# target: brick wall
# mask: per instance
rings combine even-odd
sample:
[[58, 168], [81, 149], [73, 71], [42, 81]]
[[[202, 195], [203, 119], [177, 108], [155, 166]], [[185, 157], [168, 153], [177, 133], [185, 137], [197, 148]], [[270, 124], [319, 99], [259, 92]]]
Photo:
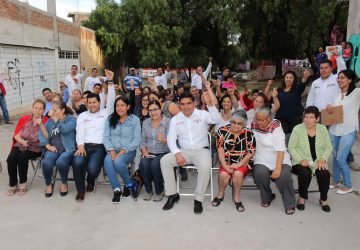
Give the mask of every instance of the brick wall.
[[61, 33], [73, 36], [78, 36], [80, 35], [80, 31], [79, 27], [73, 24], [65, 22], [66, 21], [61, 21], [61, 20], [59, 17], [57, 20], [57, 28], [59, 33]]
[[0, 0], [0, 16], [16, 21], [24, 23], [28, 23], [28, 15], [26, 7], [22, 5], [15, 4], [9, 1], [5, 0]]
[[[38, 11], [34, 8], [26, 4], [20, 2], [5, 0], [0, 0], [0, 16], [17, 22], [34, 25], [35, 26], [49, 30], [53, 30], [53, 17], [40, 10]], [[65, 21], [60, 18], [57, 18], [57, 28], [59, 33], [61, 33], [73, 36], [79, 36], [80, 32], [79, 26]]]

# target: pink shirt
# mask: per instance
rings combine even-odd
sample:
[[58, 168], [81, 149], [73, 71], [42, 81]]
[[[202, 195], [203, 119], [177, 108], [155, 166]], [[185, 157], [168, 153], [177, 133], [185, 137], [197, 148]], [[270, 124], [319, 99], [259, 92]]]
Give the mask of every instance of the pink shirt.
[[231, 89], [236, 89], [236, 86], [234, 82], [226, 82], [228, 81], [222, 83], [222, 88]]

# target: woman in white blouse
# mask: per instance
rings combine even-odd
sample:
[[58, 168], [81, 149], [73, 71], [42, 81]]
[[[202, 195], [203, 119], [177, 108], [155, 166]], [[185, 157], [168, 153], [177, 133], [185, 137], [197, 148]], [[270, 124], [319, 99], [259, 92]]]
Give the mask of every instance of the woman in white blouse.
[[341, 92], [335, 99], [332, 105], [328, 105], [326, 109], [329, 113], [333, 113], [334, 107], [341, 105], [343, 106], [343, 123], [331, 125], [329, 130], [331, 139], [333, 146], [333, 181], [329, 188], [334, 188], [340, 186], [340, 173], [343, 177], [344, 185], [337, 190], [337, 194], [345, 194], [353, 192], [349, 166], [346, 159], [356, 139], [357, 133], [359, 129], [358, 115], [360, 104], [360, 88], [356, 88], [355, 83], [357, 76], [352, 70], [343, 70], [338, 75], [338, 82]]
[[270, 179], [274, 181], [281, 194], [286, 214], [291, 215], [295, 213], [295, 197], [291, 172], [291, 163], [290, 156], [286, 149], [285, 142], [285, 135], [281, 126], [280, 122], [271, 118], [271, 113], [270, 109], [266, 107], [256, 109], [255, 119], [251, 127], [254, 133], [256, 141], [256, 151], [254, 157], [254, 177], [256, 185], [260, 189], [261, 203], [261, 207], [269, 207], [271, 202], [275, 199], [275, 194], [273, 194], [270, 185]]

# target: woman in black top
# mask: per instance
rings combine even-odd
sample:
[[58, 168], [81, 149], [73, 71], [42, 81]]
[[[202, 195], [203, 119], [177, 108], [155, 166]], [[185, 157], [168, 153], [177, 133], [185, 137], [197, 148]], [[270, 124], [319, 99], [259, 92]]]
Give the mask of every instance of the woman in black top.
[[[280, 109], [276, 112], [275, 119], [280, 121], [283, 128], [285, 134], [291, 133], [294, 127], [302, 122], [302, 115], [304, 111], [304, 108], [301, 101], [301, 97], [306, 87], [306, 84], [310, 74], [308, 70], [305, 69], [301, 84], [297, 84], [297, 77], [294, 71], [289, 71], [285, 72], [282, 82], [281, 87], [277, 89], [278, 93], [278, 97], [280, 104]], [[269, 93], [271, 82], [270, 80], [265, 91], [265, 94]]]

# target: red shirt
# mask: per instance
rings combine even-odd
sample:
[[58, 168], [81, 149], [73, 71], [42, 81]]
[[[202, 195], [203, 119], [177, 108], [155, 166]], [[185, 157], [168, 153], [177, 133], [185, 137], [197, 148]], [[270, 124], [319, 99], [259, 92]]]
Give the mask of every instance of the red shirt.
[[4, 86], [2, 82], [0, 82], [0, 89], [3, 95], [5, 96], [6, 95], [6, 91]]
[[[15, 138], [14, 140], [15, 135], [17, 135], [23, 128], [28, 121], [32, 118], [32, 114], [28, 115], [25, 115], [20, 118], [14, 132], [13, 136], [13, 140], [11, 148], [13, 147], [16, 142]], [[44, 116], [42, 119], [42, 123], [45, 124], [47, 122], [48, 118], [49, 117]]]

